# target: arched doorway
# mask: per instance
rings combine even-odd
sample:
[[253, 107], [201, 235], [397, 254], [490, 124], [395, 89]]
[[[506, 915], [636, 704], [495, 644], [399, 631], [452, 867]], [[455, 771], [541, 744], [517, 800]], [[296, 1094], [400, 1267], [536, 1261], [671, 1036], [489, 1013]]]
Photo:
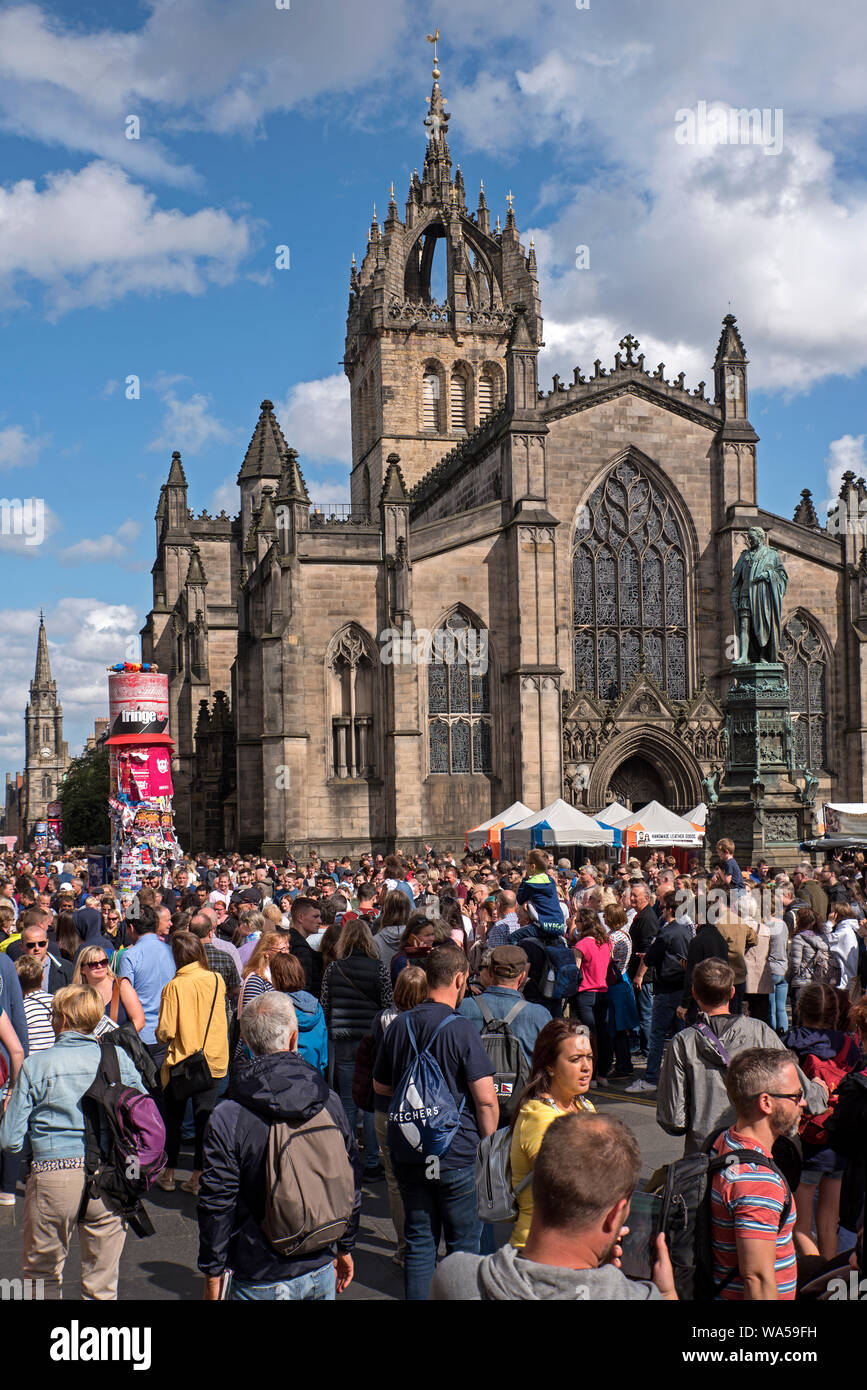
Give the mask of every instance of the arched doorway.
[[618, 800], [636, 809], [652, 800], [657, 800], [677, 814], [682, 814], [701, 801], [702, 769], [689, 749], [675, 734], [647, 723], [617, 735], [606, 745], [592, 767], [587, 794], [589, 806], [604, 806], [614, 792]]
[[609, 790], [616, 801], [636, 811], [655, 800], [665, 804], [668, 796], [665, 784], [656, 767], [645, 758], [638, 756], [632, 756], [624, 761], [616, 770], [609, 782]]

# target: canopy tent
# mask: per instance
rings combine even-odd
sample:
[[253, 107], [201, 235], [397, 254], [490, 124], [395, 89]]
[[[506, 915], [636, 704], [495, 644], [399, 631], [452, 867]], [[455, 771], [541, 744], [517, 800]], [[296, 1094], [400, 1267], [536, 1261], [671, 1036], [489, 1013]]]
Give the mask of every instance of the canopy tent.
[[613, 826], [619, 819], [628, 815], [628, 809], [616, 801], [605, 807], [603, 812], [598, 813], [594, 819], [599, 823], [606, 826]]
[[859, 842], [867, 842], [867, 803], [824, 803], [822, 820], [819, 827], [826, 836], [845, 836]]
[[704, 831], [695, 827], [687, 820], [676, 815], [656, 801], [652, 801], [638, 811], [626, 813], [618, 819], [614, 828], [622, 834], [624, 843], [629, 847], [661, 847], [665, 846], [700, 847], [704, 840]]
[[526, 818], [503, 832], [503, 841], [524, 851], [530, 847], [579, 845], [586, 846], [611, 846], [620, 842], [612, 827], [603, 826], [562, 799], [558, 798], [539, 812]]
[[698, 829], [705, 830], [708, 808], [706, 802], [701, 802], [685, 815], [684, 819]]
[[505, 810], [467, 832], [465, 839], [467, 848], [475, 850], [490, 846], [495, 854], [500, 855], [501, 832], [505, 829], [519, 822], [533, 816], [534, 812], [521, 801], [516, 801]]

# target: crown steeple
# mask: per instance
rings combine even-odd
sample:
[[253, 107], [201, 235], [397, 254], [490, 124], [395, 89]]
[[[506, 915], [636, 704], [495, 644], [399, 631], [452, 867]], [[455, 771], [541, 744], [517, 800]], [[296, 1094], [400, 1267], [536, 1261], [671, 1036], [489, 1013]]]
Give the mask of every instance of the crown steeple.
[[40, 622], [38, 632], [36, 662], [34, 680], [34, 686], [47, 686], [52, 684], [52, 677], [47, 642], [47, 637], [44, 620], [44, 613], [40, 609]]

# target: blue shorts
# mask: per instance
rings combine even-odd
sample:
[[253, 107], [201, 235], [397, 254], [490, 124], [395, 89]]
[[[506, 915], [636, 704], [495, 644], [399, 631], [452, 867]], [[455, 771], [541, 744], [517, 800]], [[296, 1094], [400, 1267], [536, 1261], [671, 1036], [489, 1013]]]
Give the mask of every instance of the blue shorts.
[[801, 1175], [801, 1182], [811, 1185], [816, 1185], [824, 1178], [842, 1179], [846, 1166], [845, 1159], [841, 1158], [832, 1148], [828, 1147], [805, 1155]]

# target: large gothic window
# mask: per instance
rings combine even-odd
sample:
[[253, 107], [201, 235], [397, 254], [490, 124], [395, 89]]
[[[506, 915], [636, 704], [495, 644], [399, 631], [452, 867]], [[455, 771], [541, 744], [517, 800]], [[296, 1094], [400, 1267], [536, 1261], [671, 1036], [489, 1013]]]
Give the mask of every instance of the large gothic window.
[[634, 460], [628, 458], [612, 469], [590, 497], [576, 531], [573, 555], [573, 607], [575, 683], [583, 683], [603, 699], [616, 699], [637, 675], [643, 655], [649, 672], [672, 699], [681, 700], [689, 695], [687, 624], [687, 544], [671, 502]]
[[793, 759], [796, 769], [821, 770], [827, 767], [827, 665], [821, 640], [806, 620], [794, 615], [783, 627], [780, 657], [787, 667], [794, 743]]
[[456, 613], [434, 634], [428, 669], [428, 720], [430, 772], [450, 774], [491, 772], [492, 767], [491, 742], [491, 712], [487, 633], [472, 629], [464, 614]]

